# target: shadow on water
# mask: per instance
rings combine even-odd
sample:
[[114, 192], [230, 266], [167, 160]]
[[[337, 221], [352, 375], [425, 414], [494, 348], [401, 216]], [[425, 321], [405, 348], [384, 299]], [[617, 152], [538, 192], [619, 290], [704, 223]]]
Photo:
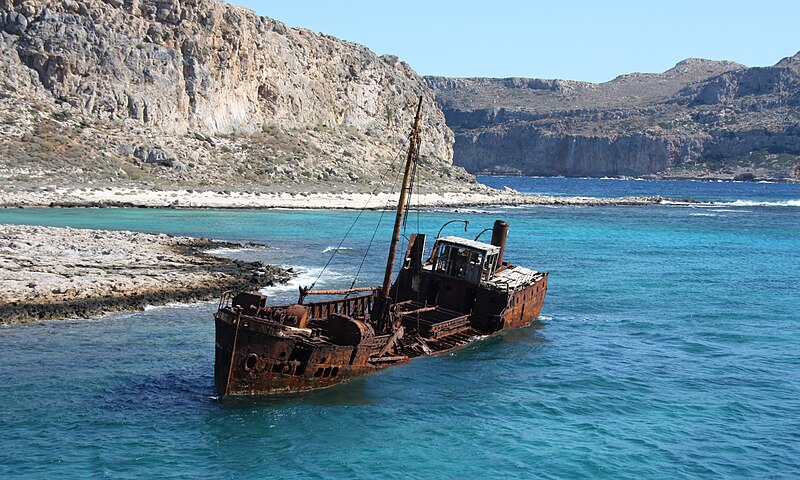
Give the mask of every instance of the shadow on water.
[[170, 372], [123, 381], [105, 390], [98, 398], [100, 408], [115, 411], [156, 411], [160, 413], [174, 413], [212, 408], [216, 405], [224, 409], [233, 411], [254, 408], [289, 408], [303, 405], [319, 407], [354, 406], [372, 405], [381, 402], [388, 389], [399, 388], [403, 389], [426, 384], [431, 381], [431, 367], [434, 367], [435, 375], [465, 375], [463, 363], [481, 363], [511, 356], [516, 359], [535, 355], [546, 341], [541, 332], [545, 325], [538, 321], [530, 326], [501, 333], [474, 341], [463, 348], [442, 356], [428, 357], [427, 362], [413, 361], [407, 364], [354, 379], [342, 384], [320, 390], [263, 396], [220, 398], [214, 392], [213, 365], [201, 364], [183, 368]]
[[344, 383], [324, 389], [293, 393], [285, 393], [272, 395], [245, 397], [233, 397], [215, 400], [226, 409], [245, 409], [255, 407], [287, 407], [305, 404], [324, 407], [367, 405], [375, 403], [378, 399], [374, 397], [378, 390], [371, 387], [373, 375], [356, 378]]
[[105, 408], [113, 410], [156, 410], [160, 412], [172, 412], [183, 411], [189, 408], [202, 407], [212, 402], [213, 392], [213, 368], [209, 365], [200, 365], [193, 367], [180, 369], [173, 372], [127, 381], [106, 390], [99, 400]]
[[178, 371], [125, 382], [108, 389], [99, 397], [100, 406], [105, 409], [121, 411], [130, 410], [154, 410], [160, 412], [177, 412], [192, 408], [205, 408], [216, 404], [228, 409], [260, 407], [284, 407], [304, 403], [316, 406], [346, 406], [371, 404], [375, 400], [371, 395], [375, 393], [369, 386], [371, 376], [357, 378], [345, 383], [320, 390], [289, 394], [280, 394], [265, 396], [219, 398], [214, 390], [213, 368], [209, 365], [201, 365]]
[[543, 331], [546, 325], [537, 319], [530, 325], [520, 328], [502, 331], [490, 336], [476, 339], [462, 348], [444, 355], [444, 358], [467, 361], [484, 360], [503, 357], [511, 353], [515, 356], [529, 356], [537, 353], [547, 342]]
[[[296, 393], [254, 397], [236, 397], [216, 400], [225, 408], [238, 409], [257, 407], [281, 407], [296, 406], [300, 404], [325, 407], [342, 406], [371, 405], [383, 402], [388, 391], [418, 388], [435, 383], [440, 375], [449, 376], [461, 376], [469, 373], [461, 363], [488, 362], [497, 357], [505, 357], [509, 355], [516, 359], [535, 355], [545, 343], [545, 339], [541, 332], [545, 325], [537, 320], [530, 326], [504, 332], [474, 341], [460, 349], [441, 356], [423, 357], [405, 364], [353, 379], [348, 382], [325, 389]], [[432, 372], [431, 363], [436, 364]]]

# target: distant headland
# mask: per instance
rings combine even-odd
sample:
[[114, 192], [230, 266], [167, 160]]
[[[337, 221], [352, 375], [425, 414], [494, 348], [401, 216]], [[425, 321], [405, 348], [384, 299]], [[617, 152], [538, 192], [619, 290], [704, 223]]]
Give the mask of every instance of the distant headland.
[[800, 180], [800, 57], [799, 53], [782, 60], [772, 67], [750, 68], [732, 62], [688, 59], [659, 74], [632, 73], [601, 84], [563, 80], [427, 77], [428, 81], [455, 135], [455, 163], [471, 172], [536, 175], [593, 176], [627, 176], [659, 178], [795, 181]]

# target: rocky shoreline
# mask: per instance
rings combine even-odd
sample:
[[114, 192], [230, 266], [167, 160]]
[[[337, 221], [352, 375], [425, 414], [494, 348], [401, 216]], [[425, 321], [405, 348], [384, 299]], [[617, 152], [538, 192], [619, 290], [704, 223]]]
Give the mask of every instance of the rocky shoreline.
[[[84, 207], [105, 208], [109, 207], [130, 208], [198, 208], [233, 209], [374, 209], [395, 208], [396, 196], [386, 192], [374, 194], [359, 192], [333, 193], [271, 193], [235, 191], [161, 190], [110, 188], [62, 189], [31, 191], [0, 191], [0, 207], [13, 208], [36, 208], [40, 207], [63, 208]], [[657, 205], [670, 200], [659, 196], [634, 196], [609, 198], [589, 197], [566, 197], [523, 194], [511, 189], [497, 190], [482, 186], [459, 191], [415, 194], [413, 201], [415, 206], [426, 208], [543, 205], [576, 206], [640, 206]]]
[[113, 312], [142, 310], [145, 306], [214, 299], [227, 290], [253, 290], [288, 280], [292, 272], [277, 267], [223, 258], [205, 252], [211, 248], [236, 247], [240, 245], [206, 239], [122, 231], [110, 231], [34, 226], [0, 225], [0, 324], [22, 323], [43, 320], [92, 317]]

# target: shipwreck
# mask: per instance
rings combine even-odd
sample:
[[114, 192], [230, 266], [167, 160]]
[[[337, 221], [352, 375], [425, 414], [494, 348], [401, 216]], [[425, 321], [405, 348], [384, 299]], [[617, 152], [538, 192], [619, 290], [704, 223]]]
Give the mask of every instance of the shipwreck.
[[[504, 257], [509, 224], [499, 219], [493, 225], [490, 243], [455, 236], [437, 237], [426, 259], [425, 234], [412, 234], [397, 277], [392, 281], [403, 218], [406, 211], [411, 179], [419, 156], [421, 97], [411, 132], [383, 284], [379, 287], [353, 288], [342, 290], [320, 290], [301, 288], [298, 303], [288, 305], [269, 305], [265, 295], [247, 292], [223, 294], [215, 314], [215, 389], [220, 397], [298, 392], [328, 387], [392, 366], [403, 364], [417, 357], [440, 354], [462, 347], [477, 338], [528, 325], [538, 317], [545, 298], [549, 273], [510, 264]], [[336, 295], [340, 298], [306, 303], [308, 295]]]

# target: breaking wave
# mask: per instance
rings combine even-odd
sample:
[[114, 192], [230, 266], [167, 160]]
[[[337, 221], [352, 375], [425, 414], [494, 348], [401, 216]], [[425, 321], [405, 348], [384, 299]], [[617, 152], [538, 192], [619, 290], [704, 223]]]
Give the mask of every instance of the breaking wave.
[[343, 283], [342, 280], [349, 279], [348, 275], [328, 269], [320, 278], [322, 267], [294, 266], [293, 270], [295, 274], [288, 282], [267, 287], [260, 290], [260, 293], [270, 296], [274, 296], [279, 298], [284, 297], [288, 300], [295, 301], [299, 286], [308, 287], [316, 281], [316, 288], [331, 288], [339, 286]]
[[162, 305], [158, 305], [148, 304], [143, 307], [143, 312], [157, 311], [171, 309], [181, 308], [185, 308], [188, 304], [197, 303], [212, 303], [217, 301], [215, 300], [206, 300], [204, 301], [180, 302], [169, 302]]
[[[331, 246], [327, 246], [323, 251], [323, 253], [328, 253], [337, 250], [337, 247]], [[339, 252], [350, 251], [355, 251], [355, 249], [350, 247], [339, 247], [338, 250]]]
[[732, 202], [720, 202], [715, 205], [720, 205], [740, 207], [800, 207], [800, 199], [794, 199], [796, 200], [778, 201], [762, 201], [740, 200], [736, 200]]
[[504, 210], [477, 209], [468, 207], [455, 207], [451, 208], [435, 208], [427, 209], [427, 211], [438, 213], [455, 213], [478, 214], [503, 214]]
[[273, 248], [264, 244], [255, 244], [251, 243], [246, 245], [231, 247], [221, 247], [205, 250], [206, 253], [221, 256], [230, 256], [246, 252], [250, 252], [259, 251]]
[[695, 208], [707, 208], [734, 207], [800, 207], [800, 198], [795, 200], [777, 201], [763, 201], [741, 200], [712, 202], [696, 203], [685, 201], [673, 201], [665, 200], [661, 202], [661, 205], [686, 207]]
[[227, 256], [233, 254], [240, 253], [251, 249], [253, 248], [240, 247], [236, 248], [226, 247], [219, 248], [211, 249], [204, 252], [214, 255]]

